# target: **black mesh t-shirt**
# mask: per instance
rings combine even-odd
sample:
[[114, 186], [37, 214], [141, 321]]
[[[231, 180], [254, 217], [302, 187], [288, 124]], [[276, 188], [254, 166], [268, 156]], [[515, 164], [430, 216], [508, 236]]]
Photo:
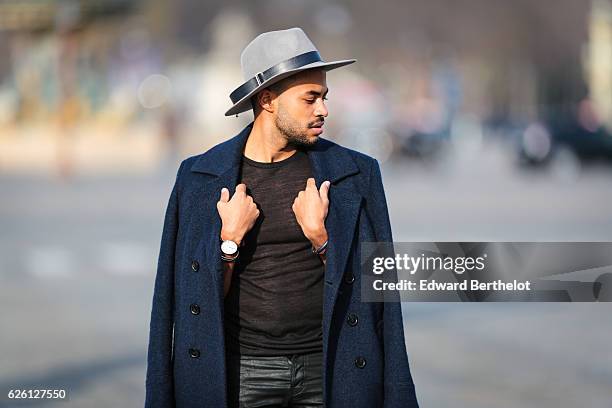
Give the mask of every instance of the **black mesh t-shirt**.
[[324, 265], [317, 255], [312, 254], [310, 241], [304, 236], [292, 210], [292, 205], [299, 192], [305, 189], [307, 179], [313, 176], [307, 154], [299, 149], [292, 156], [279, 162], [266, 163], [255, 162], [243, 156], [242, 160], [240, 182], [245, 183], [248, 194], [252, 196], [260, 211], [260, 215], [252, 230], [245, 236], [238, 262], [235, 266], [230, 290], [225, 299], [226, 344], [230, 350], [248, 355], [273, 356], [322, 351], [322, 314]]

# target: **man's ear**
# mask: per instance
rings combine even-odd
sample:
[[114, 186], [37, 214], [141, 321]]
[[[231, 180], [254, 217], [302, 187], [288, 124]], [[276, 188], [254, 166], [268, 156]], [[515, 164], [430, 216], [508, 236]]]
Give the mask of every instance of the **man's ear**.
[[257, 103], [260, 108], [267, 111], [267, 112], [272, 113], [276, 110], [276, 106], [274, 102], [277, 95], [270, 90], [266, 88], [258, 93], [257, 98]]

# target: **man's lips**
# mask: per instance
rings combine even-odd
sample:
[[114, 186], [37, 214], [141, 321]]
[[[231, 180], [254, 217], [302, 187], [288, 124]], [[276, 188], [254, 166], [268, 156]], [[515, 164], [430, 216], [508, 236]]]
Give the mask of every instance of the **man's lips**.
[[318, 126], [320, 127], [311, 127], [311, 130], [317, 135], [319, 135], [323, 133], [323, 129], [322, 126]]

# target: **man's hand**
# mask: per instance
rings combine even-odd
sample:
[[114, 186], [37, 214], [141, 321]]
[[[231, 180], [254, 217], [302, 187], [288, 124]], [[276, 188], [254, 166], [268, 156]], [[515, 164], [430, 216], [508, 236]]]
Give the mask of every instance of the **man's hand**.
[[246, 184], [240, 184], [236, 186], [235, 193], [231, 199], [227, 188], [222, 188], [220, 200], [216, 205], [222, 222], [221, 235], [221, 240], [230, 240], [240, 245], [245, 235], [254, 225], [260, 213], [251, 196], [246, 194]]
[[299, 192], [292, 206], [297, 221], [307, 239], [311, 241], [312, 245], [316, 248], [320, 247], [328, 238], [324, 222], [328, 212], [329, 201], [328, 194], [330, 182], [326, 181], [321, 184], [320, 190], [317, 190], [314, 178], [309, 178], [306, 185], [306, 189]]

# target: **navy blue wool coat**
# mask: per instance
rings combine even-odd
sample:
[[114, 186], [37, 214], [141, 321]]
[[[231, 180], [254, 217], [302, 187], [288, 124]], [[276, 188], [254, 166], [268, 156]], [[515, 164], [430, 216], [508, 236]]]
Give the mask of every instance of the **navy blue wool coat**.
[[[224, 326], [223, 269], [219, 241], [221, 222], [216, 206], [222, 188], [227, 187], [232, 195], [238, 181], [240, 162], [244, 146], [252, 127], [252, 122], [237, 135], [202, 154], [188, 158], [181, 163], [166, 211], [152, 304], [146, 378], [146, 408], [227, 408]], [[331, 181], [328, 215], [325, 222], [329, 240], [324, 282], [324, 298], [322, 323], [324, 368], [323, 377], [324, 399], [327, 408], [412, 408], [418, 406], [406, 351], [400, 302], [361, 303], [360, 243], [366, 241], [392, 241], [391, 229], [379, 166], [375, 159], [321, 138], [308, 152], [317, 187], [325, 180]], [[359, 317], [356, 325], [347, 324], [347, 316], [352, 313]], [[201, 306], [198, 315], [192, 312], [192, 303]]]

